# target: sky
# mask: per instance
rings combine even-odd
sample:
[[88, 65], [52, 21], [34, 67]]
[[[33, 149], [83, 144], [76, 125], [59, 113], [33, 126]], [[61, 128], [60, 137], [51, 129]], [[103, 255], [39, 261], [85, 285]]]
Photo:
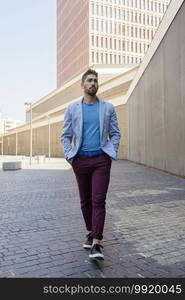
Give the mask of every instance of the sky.
[[0, 118], [8, 117], [19, 120], [23, 123], [25, 122], [25, 114], [26, 108], [23, 102], [35, 102], [48, 94], [56, 88], [56, 0], [0, 0]]

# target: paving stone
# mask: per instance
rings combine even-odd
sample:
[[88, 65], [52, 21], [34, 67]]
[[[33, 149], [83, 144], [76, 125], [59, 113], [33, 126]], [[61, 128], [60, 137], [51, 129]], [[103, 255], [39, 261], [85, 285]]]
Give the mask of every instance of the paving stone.
[[103, 240], [105, 261], [98, 263], [93, 263], [88, 259], [89, 252], [83, 249], [82, 245], [86, 232], [81, 212], [77, 185], [75, 177], [69, 165], [62, 159], [51, 159], [50, 164], [45, 163], [45, 167], [39, 166], [35, 169], [29, 168], [22, 169], [15, 173], [0, 170], [1, 189], [0, 194], [0, 208], [1, 212], [0, 227], [0, 277], [51, 277], [55, 278], [70, 277], [90, 277], [94, 278], [113, 277], [144, 277], [185, 277], [185, 240], [184, 236], [185, 226], [185, 179], [124, 160], [113, 161], [111, 173], [111, 179], [106, 202], [107, 212]]

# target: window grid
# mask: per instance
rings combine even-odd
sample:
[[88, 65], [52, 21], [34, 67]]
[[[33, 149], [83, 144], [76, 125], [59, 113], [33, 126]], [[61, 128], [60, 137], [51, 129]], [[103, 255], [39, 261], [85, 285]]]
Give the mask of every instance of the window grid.
[[166, 9], [170, 1], [163, 1], [157, 0], [153, 1], [145, 0], [128, 0], [130, 1], [118, 0], [111, 1], [103, 0], [93, 0], [91, 3], [91, 49], [92, 53], [91, 57], [93, 63], [100, 63], [113, 64], [127, 63], [131, 64], [140, 63], [145, 54]]

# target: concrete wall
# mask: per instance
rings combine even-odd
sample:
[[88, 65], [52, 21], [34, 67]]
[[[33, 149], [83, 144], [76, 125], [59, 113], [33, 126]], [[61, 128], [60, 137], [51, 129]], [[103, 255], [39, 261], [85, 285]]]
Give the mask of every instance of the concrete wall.
[[126, 106], [124, 105], [120, 105], [115, 107], [116, 113], [117, 115], [119, 128], [121, 132], [121, 137], [119, 149], [118, 153], [118, 157], [119, 159], [123, 159], [126, 158], [126, 125]]
[[126, 142], [127, 145], [126, 154], [127, 159], [170, 172], [174, 174], [185, 176], [185, 36], [184, 32], [185, 24], [185, 4], [184, 2], [169, 28], [146, 69], [132, 93], [126, 105], [126, 129], [127, 127]]

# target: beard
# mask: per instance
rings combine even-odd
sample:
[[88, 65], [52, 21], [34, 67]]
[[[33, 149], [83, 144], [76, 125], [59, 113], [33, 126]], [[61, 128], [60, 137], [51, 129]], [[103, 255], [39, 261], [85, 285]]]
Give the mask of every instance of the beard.
[[96, 91], [92, 92], [88, 91], [87, 94], [91, 96], [92, 96], [96, 95]]
[[86, 92], [88, 95], [92, 96], [96, 95], [97, 91], [97, 89], [96, 88], [92, 88], [94, 89], [86, 90]]

